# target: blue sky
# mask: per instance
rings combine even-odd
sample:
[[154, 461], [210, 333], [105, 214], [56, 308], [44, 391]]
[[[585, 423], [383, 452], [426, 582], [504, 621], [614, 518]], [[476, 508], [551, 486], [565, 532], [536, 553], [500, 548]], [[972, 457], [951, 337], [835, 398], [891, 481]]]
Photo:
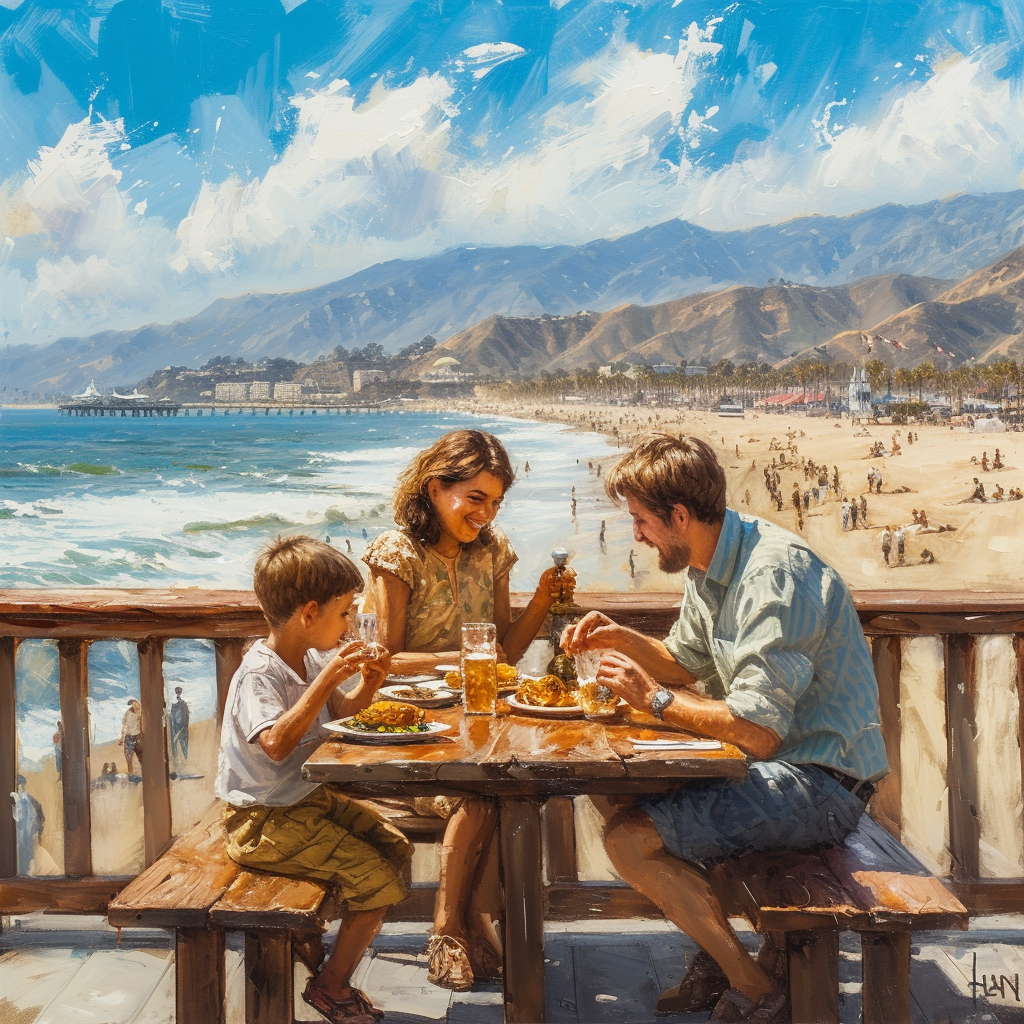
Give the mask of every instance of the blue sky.
[[1020, 188], [1024, 146], [1021, 75], [1024, 64], [1024, 14], [1020, 3], [902, 2], [624, 2], [511, 0], [339, 3], [328, 0], [129, 0], [82, 3], [0, 0], [0, 331], [11, 344], [177, 319], [222, 296], [307, 287], [338, 279], [380, 260], [427, 255], [456, 245], [553, 244], [621, 234], [678, 216], [712, 229], [743, 227], [811, 213], [843, 214], [889, 202], [917, 203], [962, 191], [987, 192]]

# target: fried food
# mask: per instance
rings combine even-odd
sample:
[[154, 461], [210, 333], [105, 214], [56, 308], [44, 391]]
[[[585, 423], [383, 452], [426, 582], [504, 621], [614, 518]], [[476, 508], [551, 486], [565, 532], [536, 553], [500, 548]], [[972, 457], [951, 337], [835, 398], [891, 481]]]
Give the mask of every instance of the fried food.
[[411, 686], [412, 685], [391, 691], [394, 696], [406, 700], [411, 699], [434, 699], [445, 695], [444, 691], [440, 691], [431, 687]]
[[503, 663], [498, 663], [496, 667], [497, 680], [499, 684], [505, 684], [515, 682], [518, 678], [518, 670], [513, 666]]
[[361, 728], [377, 730], [404, 729], [419, 725], [424, 719], [424, 710], [405, 702], [384, 700], [375, 702], [353, 716], [353, 724]]
[[445, 673], [444, 680], [447, 687], [455, 689], [463, 689], [463, 679], [460, 671], [450, 671]]
[[536, 680], [526, 679], [516, 692], [516, 700], [523, 704], [542, 707], [569, 707], [578, 705], [576, 692], [568, 685], [555, 675], [547, 675]]

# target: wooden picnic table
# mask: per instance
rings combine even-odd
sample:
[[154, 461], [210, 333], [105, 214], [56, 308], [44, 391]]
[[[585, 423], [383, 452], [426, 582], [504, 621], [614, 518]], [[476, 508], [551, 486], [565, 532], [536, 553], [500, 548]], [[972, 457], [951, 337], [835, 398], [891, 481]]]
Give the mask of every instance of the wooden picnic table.
[[307, 780], [335, 784], [355, 796], [475, 795], [496, 798], [499, 806], [499, 844], [503, 895], [504, 999], [507, 1024], [538, 1024], [545, 1020], [541, 807], [547, 797], [562, 795], [643, 795], [671, 790], [690, 777], [744, 777], [748, 766], [741, 751], [727, 743], [717, 750], [670, 750], [637, 752], [629, 741], [634, 738], [686, 738], [648, 715], [632, 711], [622, 722], [607, 724], [585, 720], [553, 720], [508, 713], [495, 716], [466, 717], [459, 708], [430, 711], [427, 718], [449, 724], [451, 729], [437, 739], [410, 745], [373, 746], [330, 740], [321, 745], [304, 765], [303, 774]]

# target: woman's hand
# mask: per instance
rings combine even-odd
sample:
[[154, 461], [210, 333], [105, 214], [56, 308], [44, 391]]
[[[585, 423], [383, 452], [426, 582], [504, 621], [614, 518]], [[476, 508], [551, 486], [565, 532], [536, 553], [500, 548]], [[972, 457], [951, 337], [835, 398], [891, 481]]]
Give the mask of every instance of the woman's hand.
[[566, 567], [560, 570], [553, 566], [542, 573], [535, 591], [535, 597], [549, 605], [555, 601], [571, 602], [574, 593], [576, 582], [576, 574], [573, 569]]
[[582, 651], [599, 648], [613, 648], [617, 646], [616, 641], [619, 635], [619, 626], [605, 614], [598, 611], [590, 611], [579, 622], [566, 626], [560, 639], [560, 646], [569, 655]]

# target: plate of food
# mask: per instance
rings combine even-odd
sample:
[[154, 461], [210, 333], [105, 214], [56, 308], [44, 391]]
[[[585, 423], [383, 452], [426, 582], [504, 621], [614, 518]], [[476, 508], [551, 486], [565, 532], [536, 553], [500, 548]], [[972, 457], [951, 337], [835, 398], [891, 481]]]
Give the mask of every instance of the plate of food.
[[389, 674], [385, 682], [389, 685], [409, 685], [414, 686], [429, 683], [437, 684], [441, 681], [439, 675], [436, 671], [431, 673], [401, 674]]
[[414, 684], [406, 683], [381, 687], [379, 693], [383, 698], [406, 702], [422, 708], [440, 708], [455, 705], [461, 698], [459, 692], [451, 689], [435, 678], [428, 682], [422, 682]]
[[374, 702], [356, 715], [326, 723], [324, 727], [347, 742], [370, 744], [404, 744], [428, 741], [449, 730], [450, 726], [444, 723], [426, 721], [423, 709], [402, 701], [385, 700]]
[[515, 692], [508, 695], [505, 700], [514, 711], [524, 714], [547, 718], [566, 719], [582, 717], [583, 710], [579, 703], [577, 693], [571, 686], [552, 674], [537, 678], [523, 678]]

